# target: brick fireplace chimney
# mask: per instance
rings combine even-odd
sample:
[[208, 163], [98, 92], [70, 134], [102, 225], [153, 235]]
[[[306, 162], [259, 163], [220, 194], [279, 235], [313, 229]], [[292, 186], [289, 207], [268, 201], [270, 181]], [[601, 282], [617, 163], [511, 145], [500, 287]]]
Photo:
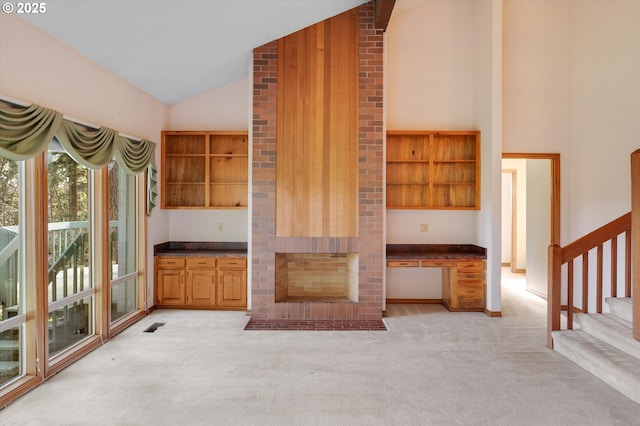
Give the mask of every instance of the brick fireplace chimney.
[[[354, 156], [353, 167], [357, 167], [353, 228], [339, 235], [281, 235], [277, 229], [277, 202], [279, 183], [277, 179], [278, 117], [278, 59], [282, 60], [282, 52], [278, 52], [278, 40], [254, 49], [253, 94], [252, 232], [251, 320], [270, 321], [294, 320], [317, 321], [380, 321], [382, 317], [384, 257], [383, 222], [384, 207], [383, 156], [383, 34], [374, 28], [374, 7], [372, 1], [357, 8], [357, 104], [354, 108], [357, 125], [357, 157]], [[346, 281], [355, 281], [341, 293], [337, 271], [342, 271]], [[294, 278], [306, 274], [304, 279], [292, 289], [285, 288]], [[313, 281], [325, 280], [325, 284], [313, 289]], [[320, 287], [327, 288], [327, 293], [313, 296]], [[313, 273], [320, 267], [334, 268], [332, 270]], [[331, 217], [334, 222], [341, 222], [342, 218]]]

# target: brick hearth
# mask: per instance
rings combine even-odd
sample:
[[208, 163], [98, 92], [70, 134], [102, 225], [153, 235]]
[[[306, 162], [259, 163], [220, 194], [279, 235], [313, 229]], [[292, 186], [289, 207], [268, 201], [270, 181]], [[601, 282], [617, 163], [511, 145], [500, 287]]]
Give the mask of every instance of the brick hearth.
[[375, 321], [347, 320], [255, 320], [253, 319], [246, 325], [245, 330], [294, 330], [317, 331], [386, 331], [387, 329], [383, 321], [379, 320]]

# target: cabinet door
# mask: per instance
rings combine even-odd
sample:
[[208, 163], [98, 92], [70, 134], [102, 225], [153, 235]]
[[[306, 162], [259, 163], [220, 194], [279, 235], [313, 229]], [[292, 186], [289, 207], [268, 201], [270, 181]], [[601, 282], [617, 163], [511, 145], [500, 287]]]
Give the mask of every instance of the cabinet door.
[[188, 271], [189, 293], [187, 302], [194, 306], [214, 306], [216, 301], [215, 294], [215, 270], [207, 269], [195, 270]]
[[163, 305], [184, 305], [186, 300], [185, 283], [185, 272], [181, 269], [161, 269], [157, 271], [157, 289], [158, 293], [157, 298], [158, 304]]
[[218, 293], [217, 297], [218, 305], [222, 307], [245, 307], [247, 294], [246, 289], [246, 270], [240, 269], [221, 269], [218, 284]]

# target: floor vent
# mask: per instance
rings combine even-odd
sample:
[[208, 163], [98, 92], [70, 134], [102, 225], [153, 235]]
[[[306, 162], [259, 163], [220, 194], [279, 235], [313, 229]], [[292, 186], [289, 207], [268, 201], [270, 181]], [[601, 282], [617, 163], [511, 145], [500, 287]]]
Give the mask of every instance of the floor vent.
[[157, 328], [162, 326], [166, 324], [164, 323], [153, 323], [153, 324], [143, 331], [144, 332], [152, 333], [156, 331]]

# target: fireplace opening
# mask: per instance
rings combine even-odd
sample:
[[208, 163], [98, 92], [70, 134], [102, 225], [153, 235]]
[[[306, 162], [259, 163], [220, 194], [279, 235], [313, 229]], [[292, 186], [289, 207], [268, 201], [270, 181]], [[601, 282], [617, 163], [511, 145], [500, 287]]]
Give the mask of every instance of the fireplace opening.
[[358, 302], [358, 253], [276, 253], [275, 302], [300, 302], [304, 301], [321, 302]]

